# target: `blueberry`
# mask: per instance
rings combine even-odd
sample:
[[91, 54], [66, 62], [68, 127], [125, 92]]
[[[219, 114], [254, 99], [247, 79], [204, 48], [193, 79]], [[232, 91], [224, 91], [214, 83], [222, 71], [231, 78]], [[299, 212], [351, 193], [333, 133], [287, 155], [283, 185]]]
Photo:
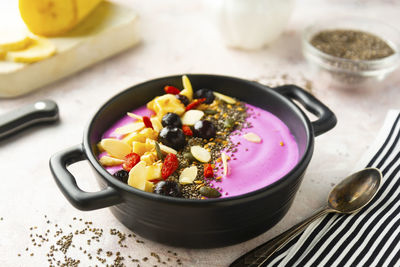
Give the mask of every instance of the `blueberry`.
[[163, 144], [172, 148], [176, 150], [179, 150], [183, 148], [186, 144], [186, 139], [184, 134], [182, 130], [179, 128], [167, 126], [162, 129], [159, 134], [159, 141], [163, 143]]
[[182, 197], [180, 185], [177, 183], [173, 181], [161, 181], [159, 182], [158, 182], [154, 190], [154, 193], [161, 195], [175, 197]]
[[125, 170], [122, 169], [118, 171], [112, 175], [119, 180], [124, 183], [127, 183], [129, 176], [129, 172]]
[[200, 89], [194, 92], [194, 98], [197, 99], [202, 98], [206, 98], [205, 102], [203, 103], [210, 104], [214, 101], [215, 97], [212, 90], [204, 88], [202, 89]]
[[166, 126], [181, 128], [182, 126], [181, 120], [179, 116], [175, 113], [172, 113], [170, 112], [163, 116], [163, 117], [161, 122], [163, 127], [168, 127]]
[[183, 103], [186, 107], [189, 103], [189, 99], [184, 95], [179, 94], [175, 95], [176, 98], [182, 102], [180, 103]]
[[196, 137], [200, 137], [206, 139], [214, 138], [216, 134], [216, 130], [215, 127], [211, 121], [206, 120], [203, 120], [196, 122], [194, 126], [194, 130], [193, 132]]

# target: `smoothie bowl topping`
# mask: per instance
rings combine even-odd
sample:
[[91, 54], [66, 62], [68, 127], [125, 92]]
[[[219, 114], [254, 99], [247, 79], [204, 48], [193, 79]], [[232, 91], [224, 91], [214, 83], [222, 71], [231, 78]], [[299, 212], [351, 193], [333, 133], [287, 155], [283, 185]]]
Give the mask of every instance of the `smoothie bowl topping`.
[[167, 196], [194, 199], [219, 198], [243, 194], [269, 185], [285, 175], [297, 164], [299, 155], [296, 142], [285, 124], [269, 112], [220, 93], [205, 88], [194, 90], [187, 76], [182, 76], [183, 90], [166, 84], [163, 95], [157, 96], [146, 105], [130, 112], [104, 133], [98, 147], [100, 152], [98, 156], [99, 162], [117, 179], [135, 188], [148, 192]]

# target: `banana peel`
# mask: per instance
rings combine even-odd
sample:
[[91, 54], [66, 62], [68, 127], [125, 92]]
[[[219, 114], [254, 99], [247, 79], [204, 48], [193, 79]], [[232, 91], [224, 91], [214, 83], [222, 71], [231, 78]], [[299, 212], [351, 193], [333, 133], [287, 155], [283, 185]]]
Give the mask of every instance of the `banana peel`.
[[31, 32], [38, 35], [47, 36], [58, 36], [70, 30], [85, 18], [102, 0], [26, 0], [19, 0], [19, 8], [21, 16], [23, 20]]

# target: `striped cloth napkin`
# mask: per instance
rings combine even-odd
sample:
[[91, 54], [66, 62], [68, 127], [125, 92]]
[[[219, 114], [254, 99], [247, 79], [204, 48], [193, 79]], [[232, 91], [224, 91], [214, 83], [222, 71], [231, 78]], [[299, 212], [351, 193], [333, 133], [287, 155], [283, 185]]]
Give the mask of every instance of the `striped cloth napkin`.
[[272, 256], [263, 266], [327, 266], [331, 267], [338, 266], [400, 266], [400, 140], [400, 111], [390, 110], [381, 130], [374, 144], [359, 163], [355, 171], [359, 170], [365, 167], [372, 167], [379, 168], [383, 174], [383, 183], [374, 199], [362, 210], [356, 214], [348, 215], [330, 214], [313, 223], [309, 227]]

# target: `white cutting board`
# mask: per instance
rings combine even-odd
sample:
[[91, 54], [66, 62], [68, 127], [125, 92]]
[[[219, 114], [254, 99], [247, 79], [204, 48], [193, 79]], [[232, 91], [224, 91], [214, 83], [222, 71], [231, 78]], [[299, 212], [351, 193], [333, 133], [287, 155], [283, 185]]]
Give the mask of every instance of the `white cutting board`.
[[[53, 56], [44, 60], [31, 64], [17, 63], [5, 61], [0, 61], [0, 97], [15, 97], [30, 92], [43, 86], [80, 70], [132, 46], [140, 41], [138, 22], [138, 17], [136, 13], [129, 9], [123, 6], [108, 2], [102, 2], [87, 18], [71, 31], [62, 36], [54, 38], [48, 38], [57, 46], [57, 53]], [[0, 5], [1, 9], [1, 13], [8, 13], [7, 25], [11, 27], [21, 27], [19, 15], [15, 10], [16, 6], [9, 6], [5, 8]], [[7, 16], [3, 17], [3, 23]]]

